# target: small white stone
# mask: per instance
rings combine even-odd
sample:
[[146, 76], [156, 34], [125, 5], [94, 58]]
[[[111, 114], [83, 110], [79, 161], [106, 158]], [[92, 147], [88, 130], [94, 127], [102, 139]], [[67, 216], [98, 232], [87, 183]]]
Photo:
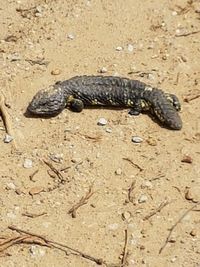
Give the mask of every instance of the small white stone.
[[112, 133], [112, 129], [110, 128], [106, 128], [106, 132], [108, 133]]
[[16, 214], [12, 211], [11, 211], [7, 213], [7, 217], [11, 219], [15, 219], [16, 218]]
[[23, 167], [26, 168], [32, 168], [33, 164], [32, 160], [27, 158], [24, 160]]
[[4, 138], [4, 143], [10, 143], [13, 139], [13, 137], [7, 134], [6, 134]]
[[107, 72], [107, 68], [106, 67], [102, 67], [99, 71], [101, 73], [106, 73]]
[[151, 182], [149, 181], [144, 181], [141, 186], [142, 189], [147, 188], [152, 189], [153, 186]]
[[178, 13], [175, 11], [173, 11], [172, 14], [174, 16], [176, 16]]
[[138, 199], [138, 203], [143, 203], [147, 201], [148, 199], [149, 198], [145, 195], [141, 195]]
[[171, 257], [171, 262], [174, 263], [177, 259], [177, 257], [175, 255], [172, 259]]
[[55, 162], [59, 163], [63, 161], [63, 153], [59, 154], [50, 153], [49, 158], [50, 156], [51, 160], [53, 160]]
[[42, 7], [41, 6], [37, 6], [36, 9], [36, 10], [38, 13], [42, 13]]
[[121, 175], [122, 173], [122, 169], [120, 168], [118, 168], [115, 172], [116, 175]]
[[113, 230], [113, 231], [118, 229], [119, 228], [119, 224], [115, 223], [111, 224], [110, 224], [107, 226], [109, 230]]
[[51, 222], [43, 222], [42, 225], [44, 228], [49, 228], [49, 227], [51, 224]]
[[114, 72], [113, 75], [113, 76], [117, 77], [120, 76], [118, 72]]
[[70, 40], [72, 40], [76, 37], [72, 34], [67, 34], [67, 38]]
[[9, 189], [15, 190], [16, 188], [15, 184], [11, 182], [10, 183], [6, 183], [6, 187]]
[[149, 80], [155, 80], [155, 76], [153, 74], [149, 73], [147, 77]]
[[31, 245], [30, 249], [30, 253], [31, 253], [33, 257], [36, 256], [37, 252], [36, 254], [36, 246], [35, 245]]
[[124, 49], [120, 46], [118, 46], [117, 48], [116, 46], [116, 51], [122, 51]]
[[12, 61], [16, 61], [21, 60], [21, 57], [19, 53], [15, 52], [10, 54], [7, 56], [7, 57], [8, 60]]
[[100, 126], [105, 126], [107, 124], [107, 120], [104, 118], [100, 118], [97, 124]]
[[116, 175], [121, 175], [122, 173], [122, 169], [118, 168], [115, 172]]
[[144, 141], [143, 140], [142, 138], [137, 136], [133, 136], [132, 138], [132, 142], [136, 143], [140, 143]]
[[43, 257], [44, 256], [46, 252], [45, 251], [45, 250], [37, 246], [33, 245], [30, 247], [30, 252], [33, 258], [34, 257], [38, 256]]
[[42, 17], [44, 15], [42, 13], [36, 12], [35, 15], [35, 17]]
[[130, 53], [131, 52], [134, 50], [134, 46], [132, 44], [128, 44], [127, 49]]

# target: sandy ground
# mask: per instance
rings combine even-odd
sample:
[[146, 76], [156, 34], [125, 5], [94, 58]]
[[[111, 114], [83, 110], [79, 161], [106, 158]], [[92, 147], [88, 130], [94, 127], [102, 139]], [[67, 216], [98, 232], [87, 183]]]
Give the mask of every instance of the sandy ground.
[[[20, 243], [16, 245], [14, 240], [4, 243], [10, 238], [18, 237], [18, 233], [7, 228], [12, 225], [29, 232], [44, 236], [48, 239], [62, 243], [96, 258], [102, 258], [105, 266], [121, 266], [145, 266], [151, 267], [166, 266], [177, 266], [200, 267], [200, 208], [197, 202], [200, 201], [200, 145], [200, 100], [199, 96], [200, 72], [199, 66], [200, 50], [200, 1], [118, 0], [114, 1], [48, 0], [0, 0], [0, 84], [1, 92], [5, 97], [8, 112], [17, 149], [14, 149], [13, 142], [4, 144], [5, 130], [3, 123], [0, 119], [0, 166], [0, 266], [39, 266], [43, 267], [80, 266], [86, 267], [98, 265], [91, 259], [86, 259], [67, 249], [67, 253], [53, 247], [49, 248], [41, 245], [45, 243], [33, 236], [29, 244]], [[118, 75], [140, 80], [177, 95], [182, 103], [181, 115], [184, 128], [180, 131], [171, 131], [160, 126], [147, 115], [133, 117], [129, 116], [127, 110], [87, 109], [79, 114], [66, 110], [56, 117], [48, 119], [28, 118], [24, 116], [27, 105], [38, 90], [57, 81], [84, 74], [98, 74], [102, 69], [106, 71], [105, 75]], [[92, 192], [86, 204], [78, 209], [75, 218], [67, 212], [86, 195], [91, 187]], [[134, 144], [131, 140], [133, 135], [143, 138], [143, 143]], [[97, 121], [103, 117], [108, 121], [107, 126], [98, 126]], [[128, 239], [125, 247], [125, 233]]]

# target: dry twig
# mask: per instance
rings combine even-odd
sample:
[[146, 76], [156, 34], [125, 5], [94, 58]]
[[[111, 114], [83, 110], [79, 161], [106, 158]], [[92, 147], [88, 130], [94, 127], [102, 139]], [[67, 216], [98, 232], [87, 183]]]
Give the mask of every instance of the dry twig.
[[174, 81], [174, 85], [178, 85], [180, 76], [180, 72], [178, 72], [176, 78], [175, 83]]
[[121, 159], [125, 160], [129, 162], [135, 167], [139, 169], [139, 171], [143, 171], [144, 169], [137, 164], [133, 162], [130, 158], [123, 158]]
[[29, 175], [29, 179], [34, 182], [33, 177], [40, 171], [38, 169], [36, 170], [31, 174]]
[[76, 213], [77, 209], [86, 204], [87, 204], [87, 203], [89, 199], [94, 193], [93, 189], [92, 191], [92, 185], [89, 189], [89, 190], [85, 196], [81, 198], [79, 202], [72, 207], [68, 212], [68, 214], [71, 214], [73, 218], [76, 218]]
[[94, 142], [99, 142], [102, 138], [102, 136], [100, 135], [94, 135], [94, 136], [82, 133], [76, 133], [74, 134], [78, 135], [83, 138], [90, 140]]
[[196, 30], [198, 31], [186, 32], [181, 34], [181, 33], [175, 35], [175, 37], [186, 37], [187, 36], [196, 34], [200, 32], [200, 30]]
[[184, 102], [190, 103], [189, 102], [196, 99], [200, 97], [200, 90], [194, 90], [194, 91], [184, 97]]
[[50, 248], [55, 248], [65, 252], [65, 253], [69, 252], [66, 250], [69, 250], [74, 253], [75, 253], [80, 256], [96, 263], [101, 266], [104, 262], [102, 259], [96, 258], [82, 252], [77, 249], [72, 248], [69, 246], [46, 238], [38, 234], [35, 234], [25, 230], [20, 229], [14, 226], [9, 226], [8, 228], [13, 231], [16, 231], [21, 234], [19, 237], [15, 237], [13, 242], [9, 243], [11, 241], [7, 241], [2, 244], [6, 244], [5, 245], [8, 243], [10, 245], [6, 247], [4, 246], [1, 250], [1, 244], [3, 243], [0, 243], [0, 251], [2, 251], [9, 247], [10, 246], [21, 243], [32, 243], [43, 246], [46, 246]]
[[183, 214], [174, 225], [170, 228], [169, 233], [162, 247], [160, 248], [159, 253], [160, 255], [168, 243], [172, 234], [172, 233], [176, 227], [184, 218], [188, 213], [196, 208], [199, 203], [198, 203], [194, 205], [183, 213]]
[[[0, 99], [0, 114], [2, 118], [5, 128], [7, 134], [13, 137], [14, 136], [12, 130], [11, 122], [9, 116], [9, 115], [5, 107], [5, 100], [3, 95], [1, 92]], [[12, 140], [12, 142], [14, 146], [15, 149], [16, 147], [16, 145], [14, 140]]]
[[121, 262], [121, 266], [125, 266], [126, 264], [128, 254], [127, 250], [128, 240], [128, 232], [126, 228], [125, 233], [125, 241], [123, 250]]
[[30, 218], [34, 218], [42, 216], [47, 214], [47, 212], [43, 212], [39, 214], [32, 213], [26, 212], [21, 214], [23, 215], [21, 216], [25, 216]]
[[63, 176], [61, 172], [54, 167], [51, 163], [46, 161], [47, 160], [43, 160], [43, 161], [56, 175], [61, 183], [63, 184], [67, 181], [66, 180]]
[[147, 220], [159, 212], [167, 205], [171, 202], [168, 201], [165, 201], [161, 203], [158, 208], [151, 212], [143, 218], [143, 220]]
[[128, 189], [128, 198], [129, 202], [133, 202], [134, 196], [133, 198], [132, 193], [135, 187], [136, 181], [133, 181]]

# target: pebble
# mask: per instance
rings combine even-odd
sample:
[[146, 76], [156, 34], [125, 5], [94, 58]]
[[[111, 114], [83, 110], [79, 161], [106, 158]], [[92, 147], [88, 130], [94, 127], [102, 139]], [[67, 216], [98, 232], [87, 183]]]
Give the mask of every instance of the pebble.
[[145, 203], [148, 199], [149, 198], [145, 195], [141, 195], [138, 199], [138, 203]]
[[157, 142], [153, 137], [149, 136], [147, 140], [146, 140], [148, 144], [152, 146], [156, 146], [157, 144]]
[[121, 175], [122, 173], [122, 169], [120, 168], [118, 168], [115, 172], [116, 175]]
[[116, 46], [116, 51], [122, 51], [124, 49], [120, 46], [118, 46], [117, 48]]
[[141, 186], [142, 189], [149, 188], [147, 189], [152, 189], [153, 187], [152, 183], [149, 181], [144, 181]]
[[149, 73], [148, 72], [147, 78], [150, 80], [155, 80], [155, 76], [153, 74]]
[[72, 34], [67, 34], [67, 38], [70, 40], [72, 40], [76, 37]]
[[196, 229], [192, 229], [190, 233], [190, 235], [194, 237], [197, 236], [197, 230]]
[[35, 17], [42, 17], [42, 13], [38, 12], [36, 12], [35, 15]]
[[63, 161], [63, 153], [59, 154], [50, 153], [50, 155], [49, 156], [52, 161], [59, 163]]
[[21, 60], [21, 57], [19, 53], [15, 52], [13, 53], [8, 55], [7, 58], [8, 59], [11, 61], [17, 61]]
[[104, 118], [100, 118], [98, 121], [97, 125], [101, 126], [105, 126], [107, 124], [107, 120]]
[[107, 72], [107, 68], [106, 67], [102, 67], [99, 71], [99, 73], [106, 73]]
[[191, 164], [193, 161], [191, 157], [192, 156], [186, 155], [182, 158], [181, 162], [186, 163], [187, 163]]
[[32, 245], [30, 248], [30, 253], [31, 253], [33, 257], [40, 256], [44, 256], [45, 254], [45, 250], [41, 248], [37, 247], [39, 246]]
[[178, 13], [175, 11], [173, 11], [172, 14], [174, 16], [176, 16]]
[[132, 138], [132, 142], [136, 143], [140, 143], [144, 141], [143, 140], [142, 138], [137, 136], [133, 136]]
[[11, 219], [15, 219], [16, 218], [16, 214], [12, 211], [11, 211], [7, 213], [7, 217]]
[[198, 192], [194, 192], [198, 190], [195, 190], [195, 188], [192, 188], [186, 187], [185, 192], [185, 198], [186, 200], [190, 200], [195, 203], [196, 203], [200, 200], [199, 199], [198, 200], [199, 196]]
[[32, 168], [33, 164], [32, 160], [27, 158], [24, 160], [23, 167], [26, 168]]
[[128, 44], [127, 50], [130, 52], [132, 52], [134, 50], [134, 46], [132, 44]]
[[59, 69], [55, 69], [51, 71], [51, 75], [59, 75], [61, 72], [61, 70]]
[[6, 188], [9, 189], [15, 190], [16, 188], [15, 184], [11, 182], [10, 183], [6, 183]]
[[4, 143], [10, 143], [13, 139], [13, 137], [7, 134], [6, 134], [4, 138]]
[[110, 224], [106, 227], [110, 230], [114, 230], [113, 231], [118, 229], [119, 228], [119, 224], [115, 223], [111, 224]]
[[175, 243], [177, 240], [175, 235], [172, 235], [168, 241], [168, 242], [172, 243]]
[[41, 6], [37, 6], [36, 9], [36, 10], [38, 13], [42, 13], [42, 7]]
[[177, 259], [177, 257], [175, 255], [172, 259], [171, 257], [171, 262], [174, 263]]
[[112, 129], [110, 128], [106, 128], [106, 132], [108, 133], [112, 133]]

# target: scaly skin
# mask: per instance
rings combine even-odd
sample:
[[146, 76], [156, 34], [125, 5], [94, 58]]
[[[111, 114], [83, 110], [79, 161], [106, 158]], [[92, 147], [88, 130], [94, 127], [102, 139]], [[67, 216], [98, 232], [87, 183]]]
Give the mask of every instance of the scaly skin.
[[86, 106], [110, 106], [127, 107], [131, 108], [130, 114], [137, 115], [144, 111], [149, 111], [158, 118], [159, 121], [169, 128], [176, 130], [180, 130], [182, 127], [182, 122], [178, 112], [180, 109], [180, 104], [178, 99], [175, 95], [164, 93], [162, 90], [149, 86], [142, 82], [126, 78], [107, 76], [77, 76], [65, 81], [56, 83], [55, 85], [51, 86], [46, 90], [39, 91], [34, 97], [28, 107], [28, 112], [41, 116], [53, 116], [58, 114], [67, 106], [73, 110], [79, 112]]

